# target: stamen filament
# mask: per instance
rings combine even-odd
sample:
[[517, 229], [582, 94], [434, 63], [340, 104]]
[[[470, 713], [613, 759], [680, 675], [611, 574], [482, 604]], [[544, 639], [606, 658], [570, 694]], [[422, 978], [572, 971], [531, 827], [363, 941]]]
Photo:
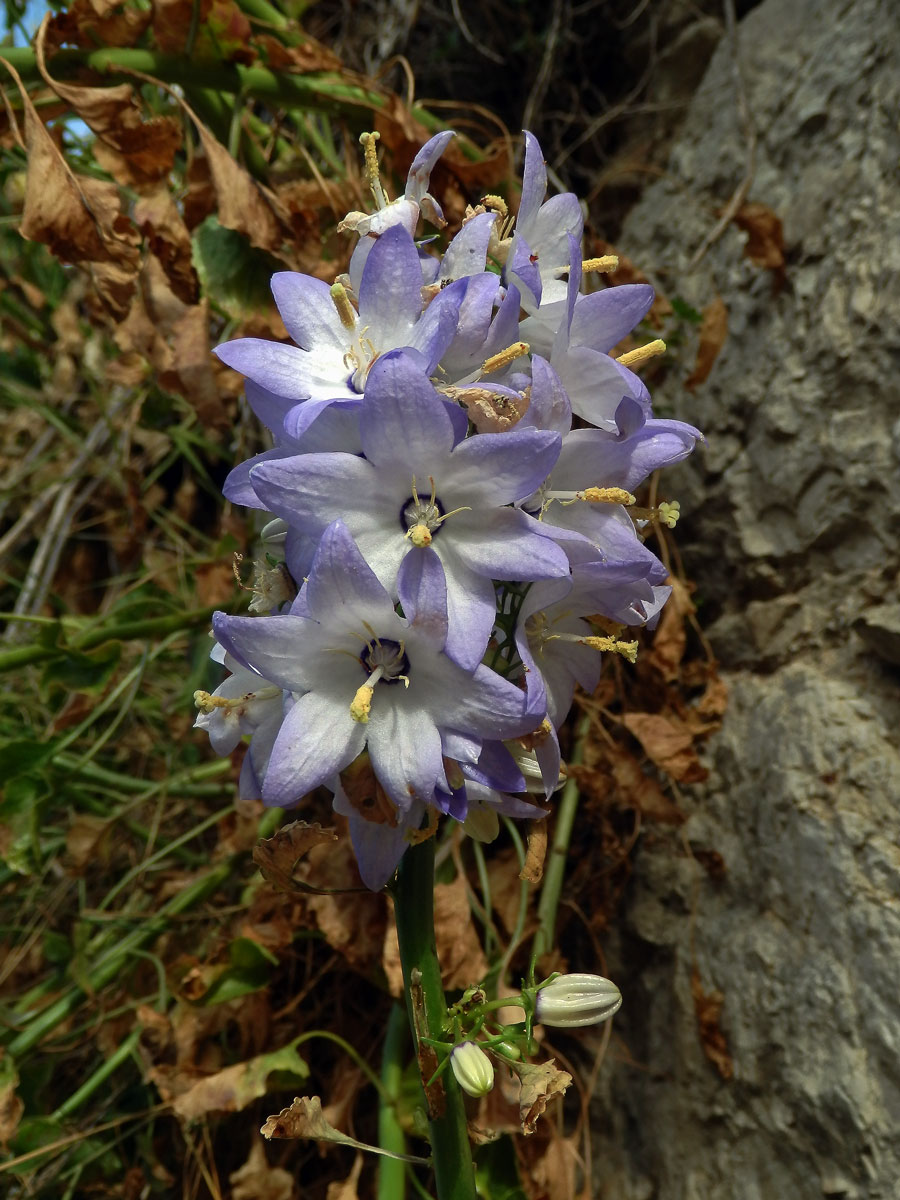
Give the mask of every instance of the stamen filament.
[[202, 714], [209, 715], [217, 709], [231, 710], [239, 708], [253, 701], [270, 699], [280, 694], [281, 689], [274, 686], [269, 686], [232, 698], [214, 695], [204, 690], [196, 690], [193, 695], [193, 701], [196, 707]]
[[660, 355], [666, 351], [666, 343], [660, 339], [656, 339], [643, 346], [639, 347], [620, 356], [615, 361], [631, 369], [656, 356]]
[[379, 132], [365, 132], [360, 135], [359, 140], [364, 149], [365, 157], [365, 174], [376, 204], [376, 208], [380, 210], [387, 207], [388, 201], [380, 177], [377, 156], [376, 144], [380, 137]]

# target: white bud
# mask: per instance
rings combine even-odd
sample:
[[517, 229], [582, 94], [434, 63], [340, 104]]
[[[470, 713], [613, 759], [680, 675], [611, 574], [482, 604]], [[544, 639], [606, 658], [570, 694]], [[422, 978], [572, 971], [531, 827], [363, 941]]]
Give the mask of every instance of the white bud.
[[456, 1046], [451, 1053], [450, 1064], [454, 1075], [462, 1090], [470, 1096], [477, 1098], [483, 1097], [493, 1088], [494, 1072], [492, 1064], [486, 1053], [475, 1042], [467, 1041]]
[[621, 1007], [622, 997], [616, 985], [604, 977], [590, 974], [563, 974], [538, 990], [535, 1003], [535, 1018], [537, 1022], [550, 1026], [562, 1028], [580, 1027], [602, 1022], [610, 1018]]

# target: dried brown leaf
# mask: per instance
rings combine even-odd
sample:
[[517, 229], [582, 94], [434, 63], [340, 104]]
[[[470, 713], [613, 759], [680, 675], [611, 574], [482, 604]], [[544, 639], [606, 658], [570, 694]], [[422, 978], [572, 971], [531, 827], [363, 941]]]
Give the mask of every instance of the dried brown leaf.
[[266, 1139], [310, 1139], [320, 1141], [326, 1141], [358, 1148], [364, 1148], [361, 1143], [334, 1128], [326, 1119], [323, 1113], [321, 1099], [316, 1096], [296, 1097], [290, 1106], [267, 1118], [260, 1131]]
[[734, 217], [735, 224], [749, 235], [743, 252], [754, 264], [783, 274], [785, 263], [784, 251], [785, 247], [782, 222], [775, 212], [765, 205], [757, 203], [748, 203], [739, 208]]
[[727, 337], [728, 325], [728, 311], [722, 296], [716, 296], [714, 300], [703, 309], [702, 320], [700, 327], [696, 362], [692, 373], [685, 382], [685, 386], [692, 391], [708, 378]]
[[527, 850], [524, 864], [519, 875], [520, 880], [536, 885], [541, 882], [546, 855], [548, 834], [546, 820], [537, 820], [529, 824], [527, 839]]
[[[578, 1193], [576, 1186], [576, 1169], [580, 1159], [577, 1134], [567, 1138], [561, 1136], [556, 1129], [544, 1125], [536, 1136], [527, 1140], [516, 1139], [515, 1146], [523, 1189], [529, 1200], [575, 1200]], [[582, 1200], [588, 1194], [583, 1192]]]
[[369, 892], [362, 885], [351, 843], [345, 831], [345, 823], [342, 819], [337, 822], [341, 836], [337, 842], [314, 846], [296, 869], [297, 879], [315, 888], [332, 890], [338, 894], [307, 896], [304, 903], [332, 948], [336, 950], [355, 968], [369, 974], [380, 962], [385, 937], [386, 907], [383, 895]]
[[291, 1045], [226, 1068], [198, 1081], [173, 1099], [173, 1110], [185, 1120], [195, 1120], [212, 1111], [227, 1112], [238, 1112], [266, 1094], [268, 1077], [275, 1070], [291, 1070], [302, 1077], [308, 1074], [308, 1070]]
[[79, 814], [73, 818], [66, 836], [66, 848], [67, 864], [73, 874], [82, 874], [88, 864], [92, 863], [96, 866], [108, 861], [109, 853], [108, 835], [111, 829], [111, 822], [107, 819], [87, 814]]
[[487, 974], [488, 965], [473, 922], [464, 879], [458, 875], [451, 884], [436, 884], [434, 893], [435, 915], [435, 936], [444, 985], [447, 989], [464, 988], [477, 983]]
[[342, 71], [341, 59], [325, 45], [306, 35], [303, 44], [288, 46], [269, 34], [257, 33], [254, 37], [254, 43], [262, 51], [269, 66], [275, 71], [291, 73], [307, 73], [323, 71]]
[[99, 160], [120, 184], [137, 188], [163, 180], [172, 169], [175, 154], [182, 144], [181, 121], [159, 115], [145, 122], [131, 84], [98, 87], [65, 83], [52, 78], [46, 65], [45, 54], [49, 17], [45, 17], [36, 36], [35, 53], [38, 68], [45, 82], [84, 121], [100, 140], [94, 146]]
[[519, 1113], [523, 1133], [528, 1136], [534, 1133], [537, 1122], [554, 1096], [563, 1094], [572, 1082], [572, 1076], [566, 1072], [557, 1069], [554, 1064], [556, 1060], [550, 1059], [546, 1063], [538, 1064], [518, 1063], [514, 1069], [520, 1080]]
[[228, 1176], [232, 1187], [231, 1200], [295, 1200], [298, 1193], [293, 1175], [283, 1168], [271, 1166], [267, 1161], [263, 1141], [254, 1139], [249, 1155], [244, 1165]]
[[298, 861], [316, 845], [336, 842], [338, 838], [336, 829], [323, 827], [317, 823], [309, 824], [302, 821], [296, 821], [280, 829], [274, 836], [259, 841], [253, 851], [252, 857], [264, 878], [280, 891], [291, 893], [297, 890], [293, 882], [293, 873]]
[[20, 233], [26, 238], [47, 244], [55, 255], [65, 261], [85, 265], [91, 269], [101, 298], [114, 316], [122, 316], [127, 310], [127, 301], [133, 291], [139, 256], [139, 235], [132, 221], [124, 214], [118, 189], [112, 183], [77, 175], [70, 168], [38, 115], [18, 74], [10, 64], [0, 59], [19, 87], [24, 113], [28, 160], [25, 197]]
[[186, 305], [196, 304], [199, 298], [199, 282], [192, 260], [192, 245], [190, 235], [169, 188], [164, 182], [139, 197], [134, 209], [134, 219], [145, 238], [149, 249], [159, 260], [173, 293]]
[[643, 817], [660, 823], [678, 825], [686, 821], [686, 816], [664, 792], [656, 780], [648, 776], [634, 757], [623, 747], [617, 747], [615, 752], [610, 755], [610, 768], [619, 792], [619, 798], [626, 804], [638, 808]]
[[97, 46], [122, 47], [133, 46], [151, 21], [150, 7], [143, 9], [125, 0], [70, 0], [66, 11], [55, 14], [49, 22], [46, 35], [46, 44], [52, 49], [63, 45], [85, 47], [93, 49]]
[[256, 56], [250, 46], [252, 29], [247, 19], [233, 0], [200, 0], [199, 4], [192, 0], [153, 0], [153, 33], [157, 46], [165, 53], [184, 54], [192, 31], [194, 35], [192, 54], [194, 61], [237, 61], [251, 64]]
[[672, 579], [673, 592], [663, 611], [660, 621], [655, 632], [651, 649], [643, 657], [657, 669], [666, 683], [678, 679], [680, 666], [685, 654], [687, 642], [685, 623], [686, 613], [693, 611], [693, 606], [683, 586], [679, 581]]
[[692, 783], [700, 782], [707, 777], [708, 772], [701, 764], [693, 747], [693, 733], [674, 718], [652, 713], [625, 713], [622, 718], [623, 725], [637, 738], [650, 759], [662, 770], [679, 782]]
[[326, 1200], [358, 1200], [358, 1185], [363, 1163], [363, 1154], [359, 1151], [355, 1157], [351, 1172], [347, 1179], [342, 1181], [334, 1181], [328, 1184], [326, 1192]]
[[734, 1070], [733, 1061], [728, 1050], [727, 1040], [720, 1026], [720, 1017], [724, 1002], [723, 994], [717, 990], [705, 993], [699, 973], [696, 967], [692, 970], [691, 981], [691, 991], [698, 1023], [698, 1030], [702, 1047], [706, 1056], [716, 1067], [723, 1080], [732, 1078]]

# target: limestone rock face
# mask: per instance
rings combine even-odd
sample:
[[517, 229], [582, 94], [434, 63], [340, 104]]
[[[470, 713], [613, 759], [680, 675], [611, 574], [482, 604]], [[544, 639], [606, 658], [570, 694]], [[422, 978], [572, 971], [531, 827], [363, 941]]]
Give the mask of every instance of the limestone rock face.
[[[686, 796], [690, 819], [681, 830], [645, 833], [609, 971], [626, 996], [610, 1045], [611, 1068], [593, 1110], [596, 1196], [619, 1200], [892, 1200], [900, 1195], [900, 806], [900, 240], [900, 13], [890, 0], [764, 0], [737, 27], [745, 103], [758, 141], [748, 201], [773, 209], [784, 224], [784, 277], [744, 256], [746, 235], [731, 223], [693, 268], [688, 264], [747, 171], [748, 153], [729, 38], [720, 43], [672, 149], [667, 176], [646, 191], [618, 243], [666, 291], [701, 309], [719, 294], [728, 308], [728, 339], [707, 381], [691, 395], [681, 385], [692, 364], [688, 353], [654, 392], [656, 405], [701, 427], [709, 440], [689, 464], [666, 474], [665, 491], [683, 503], [678, 542], [701, 601], [701, 616], [732, 692], [723, 728], [708, 745], [709, 781]], [[727, 1079], [704, 1052], [691, 980], [723, 998], [717, 1021], [734, 1069]], [[725, 874], [704, 871], [702, 849], [721, 853]]]

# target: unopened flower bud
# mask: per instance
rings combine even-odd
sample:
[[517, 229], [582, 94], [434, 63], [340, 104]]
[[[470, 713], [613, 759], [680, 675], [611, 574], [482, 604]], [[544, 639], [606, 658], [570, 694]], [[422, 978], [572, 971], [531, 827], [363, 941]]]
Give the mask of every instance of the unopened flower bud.
[[604, 977], [590, 974], [563, 974], [538, 990], [535, 1003], [535, 1020], [545, 1025], [562, 1028], [580, 1027], [602, 1022], [610, 1018], [621, 1007], [622, 997], [616, 985]]
[[492, 1064], [486, 1053], [475, 1042], [467, 1041], [456, 1046], [451, 1053], [450, 1063], [454, 1076], [464, 1092], [475, 1098], [483, 1097], [492, 1089], [494, 1081], [494, 1072]]

